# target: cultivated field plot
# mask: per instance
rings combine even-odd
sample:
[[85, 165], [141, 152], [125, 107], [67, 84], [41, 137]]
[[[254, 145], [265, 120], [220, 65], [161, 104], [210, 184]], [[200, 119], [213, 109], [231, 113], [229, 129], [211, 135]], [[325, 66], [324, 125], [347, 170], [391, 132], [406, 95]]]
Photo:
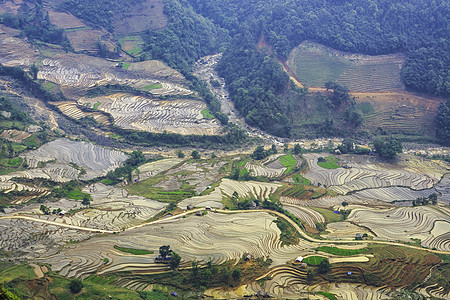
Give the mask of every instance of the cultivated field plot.
[[164, 159], [152, 162], [142, 165], [138, 167], [138, 171], [135, 171], [133, 174], [134, 179], [140, 180], [144, 180], [150, 177], [156, 176], [157, 175], [170, 169], [183, 162], [183, 159], [173, 158], [167, 158], [169, 159]]
[[268, 199], [270, 194], [274, 193], [282, 184], [266, 183], [250, 181], [244, 182], [236, 181], [224, 178], [219, 185], [211, 194], [202, 196], [194, 197], [186, 199], [179, 203], [179, 208], [185, 208], [191, 204], [197, 207], [207, 206], [223, 208], [223, 204], [221, 203], [224, 197], [232, 197], [233, 193], [236, 192], [240, 198], [250, 198], [262, 200]]
[[[282, 247], [279, 238], [280, 231], [274, 222], [276, 218], [262, 212], [254, 212], [242, 214], [224, 214], [210, 213], [203, 217], [191, 216], [182, 219], [162, 221], [158, 223], [128, 230], [122, 233], [112, 236], [97, 237], [82, 243], [64, 247], [60, 254], [42, 260], [52, 265], [52, 269], [66, 276], [86, 276], [90, 273], [99, 271], [99, 274], [120, 271], [133, 271], [139, 273], [149, 273], [167, 270], [169, 266], [154, 263], [153, 259], [157, 256], [158, 248], [162, 245], [170, 245], [182, 258], [182, 265], [189, 266], [191, 261], [196, 260], [205, 264], [211, 257], [213, 263], [220, 264], [226, 261], [240, 259], [244, 253], [249, 253], [255, 257], [264, 257], [270, 255], [275, 264], [285, 263], [286, 258], [294, 258], [297, 253], [306, 251], [313, 246], [307, 242], [294, 246]], [[154, 250], [155, 254], [141, 255], [132, 255], [114, 249], [114, 245], [136, 249]], [[109, 262], [105, 265], [103, 258], [108, 258]]]
[[39, 218], [69, 225], [105, 230], [119, 231], [142, 223], [151, 218], [164, 209], [166, 204], [152, 200], [147, 199], [143, 197], [129, 195], [126, 190], [112, 187], [101, 184], [96, 184], [83, 189], [83, 192], [90, 193], [93, 198], [90, 209], [82, 210], [74, 214], [62, 216], [54, 215], [41, 215]]
[[[229, 161], [220, 159], [210, 160], [188, 160], [184, 161], [176, 159], [169, 159], [165, 160], [161, 160], [141, 166], [143, 167], [142, 178], [140, 171], [133, 173], [133, 183], [125, 187], [131, 194], [140, 195], [155, 200], [167, 202], [177, 202], [203, 193], [225, 176], [220, 169]], [[204, 196], [209, 201], [214, 202], [212, 195]], [[182, 209], [187, 209], [184, 203]], [[222, 200], [220, 195], [218, 202]]]
[[83, 28], [87, 26], [78, 18], [69, 13], [65, 12], [59, 12], [49, 9], [51, 10], [48, 10], [50, 21], [51, 23], [55, 25], [59, 28], [66, 29], [70, 29]]
[[226, 299], [230, 298], [254, 295], [259, 292], [263, 294], [268, 293], [273, 296], [285, 299], [328, 299], [325, 297], [321, 297], [315, 293], [322, 291], [326, 291], [337, 296], [335, 299], [368, 300], [392, 299], [389, 289], [373, 287], [364, 284], [346, 283], [326, 283], [314, 285], [312, 290], [311, 286], [306, 284], [306, 269], [302, 269], [287, 266], [275, 268], [270, 272], [271, 279], [266, 281], [261, 286], [259, 282], [254, 282], [237, 290], [231, 291], [226, 291], [218, 289], [207, 290], [207, 293]]
[[314, 210], [309, 208], [301, 207], [290, 205], [285, 205], [284, 208], [298, 218], [303, 221], [310, 226], [310, 227], [315, 228], [316, 224], [319, 223], [324, 223], [325, 221], [324, 217], [318, 212]]
[[311, 170], [303, 176], [316, 185], [319, 183], [328, 187], [332, 190], [340, 194], [344, 195], [350, 192], [371, 188], [375, 188], [395, 186], [408, 187], [414, 190], [430, 189], [439, 182], [442, 176], [448, 171], [445, 163], [433, 161], [413, 156], [402, 156], [395, 165], [381, 162], [376, 157], [366, 156], [358, 156], [341, 155], [339, 158], [347, 164], [351, 168], [324, 169], [317, 165], [317, 159], [322, 155], [318, 154], [306, 154], [304, 156]]
[[367, 229], [363, 227], [357, 226], [351, 223], [347, 222], [336, 222], [327, 224], [326, 229], [328, 233], [321, 235], [327, 239], [335, 240], [344, 239], [354, 239], [357, 233], [363, 234], [366, 233], [370, 236], [374, 235]]
[[125, 129], [130, 129], [162, 133], [164, 131], [175, 133], [187, 134], [210, 135], [220, 134], [221, 127], [215, 119], [205, 119], [201, 112], [207, 108], [205, 102], [189, 99], [165, 100], [154, 99], [146, 97], [123, 93], [118, 93], [107, 96], [91, 98], [83, 98], [78, 101], [82, 105], [88, 101], [91, 103], [98, 103], [97, 109], [110, 114], [114, 119], [115, 125]]
[[365, 92], [351, 92], [351, 96], [355, 98], [355, 100], [358, 104], [365, 105], [368, 103], [374, 108], [364, 114], [364, 123], [362, 128], [368, 130], [376, 130], [380, 127], [389, 132], [401, 134], [418, 135], [425, 134], [430, 135], [434, 135], [434, 117], [437, 111], [439, 104], [443, 99], [402, 91], [390, 91], [386, 92], [371, 93]]
[[40, 164], [50, 163], [54, 162], [59, 165], [68, 165], [71, 163], [86, 171], [84, 175], [79, 174], [81, 171], [72, 167], [77, 175], [80, 175], [80, 178], [88, 180], [100, 176], [106, 175], [107, 172], [116, 168], [124, 161], [128, 158], [124, 153], [114, 150], [110, 150], [99, 147], [91, 143], [71, 141], [67, 139], [59, 139], [44, 145], [37, 150], [31, 151], [20, 156], [25, 158], [30, 168], [38, 168]]
[[378, 238], [385, 240], [397, 240], [411, 242], [411, 239], [417, 239], [421, 240], [421, 245], [425, 247], [448, 251], [450, 250], [450, 216], [434, 208], [424, 206], [420, 207], [403, 207], [387, 210], [379, 210], [379, 211], [364, 209], [353, 209], [348, 220], [358, 225], [366, 227], [376, 234]]
[[44, 223], [19, 219], [0, 219], [0, 249], [4, 251], [10, 251], [23, 258], [27, 258], [32, 259], [47, 255], [51, 255], [57, 253], [60, 247], [70, 241], [81, 241], [87, 239], [93, 234], [85, 231], [80, 231]]
[[71, 118], [79, 120], [80, 119], [86, 117], [91, 117], [95, 119], [98, 123], [108, 125], [110, 124], [109, 120], [107, 116], [99, 112], [85, 112], [80, 109], [77, 105], [76, 102], [70, 101], [60, 101], [56, 102], [48, 102], [58, 107], [64, 115], [65, 115]]
[[114, 23], [115, 33], [120, 35], [124, 34], [144, 32], [149, 29], [153, 30], [163, 28], [167, 26], [168, 21], [167, 17], [164, 13], [164, 5], [162, 0], [146, 0], [135, 3], [127, 13], [126, 15], [116, 14], [115, 16]]
[[13, 142], [20, 143], [25, 139], [31, 136], [31, 134], [27, 132], [26, 132], [13, 129], [9, 130], [4, 130], [0, 135], [0, 137]]
[[[137, 89], [150, 92], [155, 95], [177, 95], [182, 96], [191, 95], [194, 93], [182, 85], [185, 83], [183, 78], [180, 78], [179, 73], [165, 66], [161, 63], [153, 63], [147, 64], [141, 67], [138, 66], [134, 68], [130, 65], [127, 71], [117, 67], [117, 63], [108, 61], [104, 59], [80, 54], [61, 54], [48, 58], [43, 58], [40, 63], [38, 77], [60, 85], [63, 92], [71, 92], [81, 96], [84, 90], [90, 87], [106, 85], [107, 84], [117, 84], [130, 86]], [[157, 89], [152, 89], [152, 87], [160, 82], [161, 87]], [[146, 65], [152, 66], [155, 65], [155, 72], [150, 68], [145, 68]], [[170, 76], [166, 77], [161, 78], [161, 76]], [[174, 75], [173, 79], [170, 74]]]
[[353, 54], [334, 50], [330, 48], [314, 43], [308, 42], [303, 42], [290, 53], [287, 63], [289, 67], [293, 70], [299, 80], [310, 86], [324, 86], [326, 82], [333, 81], [347, 87], [353, 91], [371, 91], [403, 89], [400, 74], [401, 67], [405, 59], [403, 55], [384, 55], [374, 56]]
[[32, 48], [28, 42], [15, 37], [21, 32], [19, 30], [13, 29], [0, 24], [0, 62], [6, 66], [30, 66], [37, 59], [38, 55]]

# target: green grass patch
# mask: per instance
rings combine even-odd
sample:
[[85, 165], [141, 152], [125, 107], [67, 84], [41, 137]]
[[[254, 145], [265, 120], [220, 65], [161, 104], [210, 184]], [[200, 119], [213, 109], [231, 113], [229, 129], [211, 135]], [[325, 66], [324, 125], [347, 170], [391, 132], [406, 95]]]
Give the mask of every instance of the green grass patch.
[[158, 290], [154, 290], [152, 291], [139, 291], [139, 295], [145, 300], [160, 300], [177, 299], [177, 297], [172, 296], [167, 292], [163, 292]]
[[93, 107], [94, 109], [98, 109], [98, 108], [101, 103], [100, 102], [96, 102], [98, 103], [95, 103]]
[[358, 249], [341, 249], [336, 247], [322, 246], [317, 248], [316, 249], [316, 250], [328, 253], [335, 255], [344, 256], [350, 256], [364, 253], [368, 250], [366, 248]]
[[324, 296], [329, 299], [331, 300], [335, 300], [337, 299], [335, 295], [331, 293], [327, 292], [325, 292], [319, 291], [321, 292], [317, 292], [317, 294]]
[[124, 64], [123, 62], [122, 68], [126, 70], [128, 70], [129, 66], [130, 68], [131, 63], [127, 62], [125, 62]]
[[52, 91], [56, 86], [57, 85], [51, 82], [48, 82], [43, 85], [42, 86], [45, 90], [50, 91]]
[[[193, 187], [186, 183], [183, 183], [181, 189], [171, 190], [165, 190], [161, 187], [155, 187], [155, 185], [162, 181], [167, 179], [164, 175], [160, 175], [141, 181], [137, 182], [127, 186], [126, 188], [131, 194], [143, 196], [147, 198], [163, 202], [178, 202], [184, 199], [192, 197], [197, 195]], [[183, 175], [178, 173], [170, 174], [174, 176], [179, 175]]]
[[284, 219], [278, 217], [277, 220], [274, 221], [277, 225], [281, 232], [280, 237], [280, 241], [282, 242], [282, 246], [285, 245], [294, 245], [298, 243], [299, 241], [299, 235], [298, 233], [292, 225]]
[[22, 158], [18, 157], [14, 158], [8, 159], [1, 159], [0, 161], [0, 165], [5, 167], [9, 167], [16, 168], [20, 166], [22, 164], [23, 160]]
[[148, 85], [141, 88], [141, 89], [145, 91], [149, 91], [154, 89], [158, 89], [162, 88], [162, 84], [160, 83], [156, 83], [154, 84]]
[[213, 119], [214, 117], [211, 113], [209, 109], [204, 109], [206, 110], [202, 110], [201, 112], [204, 118], [207, 119]]
[[327, 209], [314, 207], [309, 207], [312, 209], [313, 209], [323, 215], [326, 220], [327, 223], [334, 222], [338, 222], [343, 220], [343, 218], [341, 214], [337, 214], [332, 211]]
[[303, 262], [308, 264], [309, 265], [315, 266], [319, 265], [321, 261], [327, 259], [326, 257], [315, 256], [311, 256], [304, 259]]
[[123, 252], [132, 254], [137, 255], [141, 255], [154, 254], [154, 251], [147, 250], [137, 249], [122, 247], [115, 245], [114, 244], [114, 248], [118, 250]]
[[284, 167], [289, 167], [296, 166], [297, 162], [295, 158], [290, 154], [289, 155], [285, 155], [280, 157], [280, 161]]
[[[325, 158], [324, 157], [325, 161], [319, 161], [318, 160], [318, 165], [323, 168], [328, 169], [336, 169], [341, 167], [336, 163], [339, 161], [336, 157], [332, 156], [329, 156]], [[318, 159], [320, 160], [320, 158]]]
[[80, 31], [85, 30], [90, 30], [91, 28], [87, 26], [83, 26], [85, 27], [69, 28], [63, 30], [66, 32]]
[[309, 180], [305, 178], [299, 174], [295, 174], [293, 177], [294, 182], [299, 184], [306, 185], [311, 185], [311, 184], [310, 180]]
[[85, 195], [90, 195], [86, 193], [84, 193], [79, 189], [73, 189], [67, 196], [68, 198], [76, 200], [82, 200]]
[[332, 81], [336, 82], [345, 69], [351, 66], [351, 62], [346, 59], [331, 55], [321, 49], [319, 50], [314, 47], [302, 45], [292, 51], [290, 58], [288, 63], [300, 81], [310, 86], [324, 86], [325, 82]]
[[[76, 299], [84, 299], [88, 300], [93, 299], [112, 299], [111, 296], [113, 296], [113, 299], [126, 300], [135, 300], [142, 299], [137, 292], [105, 283], [101, 279], [97, 282], [93, 282], [93, 280], [86, 280], [82, 281], [84, 287], [82, 292], [76, 296]], [[49, 292], [55, 295], [57, 299], [74, 299], [74, 295], [70, 292], [69, 287], [70, 279], [63, 277], [59, 275], [52, 275], [51, 277], [52, 281], [49, 286]]]
[[15, 279], [28, 280], [30, 280], [36, 278], [36, 276], [32, 267], [26, 264], [21, 264], [23, 265], [19, 265], [11, 267], [5, 270], [0, 273], [0, 283], [3, 283], [11, 281]]
[[367, 102], [363, 102], [358, 104], [357, 103], [356, 108], [359, 110], [365, 115], [367, 115], [375, 112], [375, 110], [371, 103]]

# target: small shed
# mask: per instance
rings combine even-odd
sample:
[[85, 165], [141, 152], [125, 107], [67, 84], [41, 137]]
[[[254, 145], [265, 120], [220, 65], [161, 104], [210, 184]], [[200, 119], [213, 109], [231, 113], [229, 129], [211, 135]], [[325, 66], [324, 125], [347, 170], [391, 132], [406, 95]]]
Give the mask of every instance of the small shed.
[[194, 209], [195, 206], [193, 204], [189, 204], [187, 207], [187, 210], [191, 210]]
[[210, 206], [206, 206], [205, 209], [207, 210], [211, 210], [211, 207]]
[[360, 233], [356, 233], [356, 234], [355, 238], [358, 239], [362, 239], [363, 237], [364, 236]]
[[67, 212], [65, 210], [61, 210], [59, 213], [60, 216], [64, 216]]
[[202, 216], [203, 214], [203, 212], [201, 211], [197, 211], [196, 214], [196, 216]]
[[296, 263], [301, 263], [302, 262], [304, 258], [302, 256], [298, 256], [295, 260]]

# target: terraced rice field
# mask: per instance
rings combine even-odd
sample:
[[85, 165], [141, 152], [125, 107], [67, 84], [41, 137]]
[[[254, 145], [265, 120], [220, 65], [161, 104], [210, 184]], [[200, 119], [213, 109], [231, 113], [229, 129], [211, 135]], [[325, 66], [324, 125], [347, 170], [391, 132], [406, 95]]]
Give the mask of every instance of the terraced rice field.
[[0, 249], [13, 252], [21, 255], [22, 257], [32, 259], [47, 255], [51, 255], [57, 253], [59, 247], [70, 241], [81, 241], [87, 239], [93, 235], [87, 232], [72, 230], [67, 228], [20, 219], [0, 219]]
[[[193, 95], [193, 92], [184, 86], [185, 81], [183, 77], [177, 72], [160, 62], [156, 62], [132, 63], [126, 71], [116, 67], [117, 64], [100, 58], [92, 57], [80, 54], [67, 54], [63, 55], [56, 55], [41, 60], [39, 68], [38, 78], [43, 79], [60, 85], [63, 92], [71, 96], [81, 96], [84, 90], [91, 87], [109, 84], [118, 84], [130, 86], [136, 89], [141, 89], [146, 86], [160, 82], [163, 88], [157, 90], [153, 90], [152, 94], [159, 96], [170, 95], [175, 95], [182, 96]], [[156, 67], [146, 69], [145, 66]]]
[[450, 216], [431, 207], [421, 206], [423, 207], [403, 207], [387, 210], [382, 210], [354, 209], [349, 216], [348, 220], [358, 225], [366, 227], [376, 234], [377, 238], [385, 240], [398, 240], [407, 242], [411, 242], [411, 239], [420, 239], [422, 246], [446, 251], [450, 251]]
[[168, 159], [164, 159], [152, 162], [139, 166], [138, 169], [139, 171], [134, 173], [133, 175], [134, 179], [140, 180], [144, 180], [151, 177], [155, 176], [170, 169], [183, 162], [183, 159], [174, 158], [170, 158]]
[[351, 95], [357, 103], [370, 103], [375, 111], [365, 114], [362, 128], [366, 130], [376, 131], [380, 127], [391, 133], [411, 135], [432, 135], [434, 132], [434, 117], [441, 101], [439, 98], [427, 97], [417, 94], [401, 91], [390, 91], [386, 92], [371, 93], [357, 92], [352, 92]]
[[82, 105], [88, 101], [91, 103], [99, 103], [98, 109], [110, 114], [113, 118], [115, 124], [121, 128], [155, 132], [162, 132], [164, 131], [183, 134], [214, 135], [220, 133], [221, 127], [215, 119], [205, 119], [202, 114], [202, 110], [206, 109], [206, 104], [200, 101], [188, 99], [166, 100], [159, 100], [141, 96], [135, 96], [131, 94], [119, 93], [103, 97], [89, 98], [80, 99], [78, 102]]
[[284, 208], [295, 216], [309, 225], [310, 227], [315, 228], [316, 224], [319, 223], [324, 223], [325, 221], [324, 217], [318, 212], [312, 209], [304, 207], [300, 207], [289, 205], [285, 205]]
[[353, 224], [349, 222], [335, 222], [327, 224], [325, 234], [321, 235], [327, 239], [333, 240], [348, 239], [353, 240], [357, 233], [363, 234], [366, 233], [369, 237], [374, 235], [366, 228], [359, 226]]
[[45, 215], [39, 216], [39, 218], [65, 224], [104, 230], [119, 231], [142, 223], [164, 210], [166, 204], [138, 196], [129, 195], [127, 191], [123, 189], [106, 186], [102, 184], [95, 184], [84, 189], [83, 192], [90, 193], [94, 200], [91, 204], [91, 209], [82, 210], [74, 214], [62, 216], [54, 215]]
[[247, 286], [241, 287], [237, 290], [228, 291], [216, 289], [216, 291], [211, 290], [210, 292], [215, 292], [218, 298], [237, 298], [232, 296], [244, 297], [246, 295], [255, 295], [259, 292], [263, 294], [267, 293], [274, 297], [280, 297], [284, 299], [328, 299], [315, 293], [326, 291], [326, 292], [336, 295], [337, 299], [366, 300], [392, 299], [390, 290], [386, 288], [379, 288], [359, 283], [323, 283], [314, 285], [313, 288], [306, 284], [306, 270], [289, 267], [282, 267], [274, 269], [270, 276], [272, 278], [266, 281], [261, 286], [258, 282], [254, 282]]
[[349, 160], [348, 165], [352, 168], [348, 169], [341, 168], [330, 170], [325, 170], [317, 165], [317, 160], [320, 154], [306, 154], [304, 156], [311, 170], [303, 176], [315, 184], [321, 184], [340, 194], [344, 195], [350, 192], [371, 188], [377, 188], [395, 186], [409, 187], [414, 190], [418, 190], [429, 189], [439, 182], [442, 175], [446, 172], [446, 168], [443, 164], [411, 156], [405, 157], [395, 165], [377, 162], [375, 157], [361, 156], [359, 158], [348, 156], [341, 156], [341, 159]]
[[212, 193], [208, 195], [194, 197], [186, 199], [179, 203], [178, 206], [184, 209], [191, 204], [197, 207], [208, 206], [212, 207], [223, 208], [222, 199], [225, 197], [232, 197], [233, 193], [236, 191], [241, 199], [247, 197], [261, 200], [268, 199], [270, 194], [274, 193], [281, 185], [279, 184], [255, 182], [251, 181], [243, 182], [236, 181], [224, 178], [218, 187], [216, 187]]
[[52, 104], [56, 106], [60, 109], [63, 114], [71, 118], [79, 120], [80, 119], [86, 117], [91, 117], [95, 119], [98, 123], [108, 125], [110, 124], [109, 120], [107, 116], [99, 112], [86, 112], [82, 111], [77, 105], [76, 102], [68, 101], [62, 101], [58, 102], [50, 102], [50, 104]]
[[17, 130], [13, 129], [9, 129], [11, 130], [5, 130], [0, 134], [0, 138], [1, 137], [5, 139], [16, 143], [20, 143], [25, 139], [31, 136], [31, 134], [27, 132]]
[[246, 162], [248, 163], [244, 167], [249, 171], [251, 171], [252, 176], [261, 176], [270, 178], [274, 178], [282, 176], [287, 169], [285, 168], [273, 168], [266, 166], [250, 162]]
[[353, 91], [373, 91], [403, 89], [403, 85], [401, 81], [400, 74], [401, 67], [405, 59], [401, 54], [372, 56], [352, 54], [339, 51], [310, 42], [304, 42], [290, 53], [287, 63], [289, 67], [293, 70], [299, 80], [308, 85], [315, 86], [323, 86], [328, 81], [333, 81], [347, 87]]
[[[44, 145], [37, 150], [31, 151], [20, 156], [25, 158], [30, 168], [37, 168], [39, 163], [50, 163], [56, 160], [56, 165], [67, 165], [70, 163], [74, 163], [85, 170], [87, 174], [80, 176], [84, 179], [91, 179], [100, 176], [104, 176], [109, 171], [118, 167], [127, 157], [124, 153], [114, 150], [110, 150], [99, 147], [91, 143], [71, 141], [67, 139], [59, 139]], [[66, 175], [64, 169], [62, 169], [62, 176]], [[70, 168], [76, 171], [77, 176], [80, 171]]]
[[5, 26], [2, 24], [0, 24], [0, 62], [6, 66], [30, 66], [37, 59], [38, 55], [32, 48], [30, 44], [22, 39], [16, 38], [15, 36], [19, 35], [19, 31]]
[[[240, 259], [244, 253], [249, 253], [254, 257], [264, 257], [270, 254], [275, 264], [284, 263], [287, 257], [295, 257], [296, 253], [307, 251], [311, 245], [305, 242], [300, 245], [282, 247], [279, 238], [280, 231], [274, 222], [276, 218], [262, 212], [253, 212], [245, 214], [218, 214], [210, 213], [203, 217], [191, 216], [184, 219], [162, 221], [156, 224], [132, 229], [116, 235], [93, 238], [83, 243], [66, 246], [60, 253], [42, 260], [52, 265], [52, 269], [70, 277], [79, 276], [86, 277], [89, 273], [99, 271], [98, 274], [120, 271], [132, 271], [138, 273], [150, 273], [167, 270], [169, 266], [154, 263], [153, 259], [157, 254], [143, 255], [132, 255], [114, 249], [114, 245], [120, 243], [121, 247], [150, 250], [156, 253], [160, 245], [170, 245], [182, 258], [181, 266], [190, 266], [190, 262], [194, 260], [205, 262], [211, 258], [213, 263], [220, 264], [226, 261]], [[109, 262], [105, 266], [103, 258], [108, 258]]]

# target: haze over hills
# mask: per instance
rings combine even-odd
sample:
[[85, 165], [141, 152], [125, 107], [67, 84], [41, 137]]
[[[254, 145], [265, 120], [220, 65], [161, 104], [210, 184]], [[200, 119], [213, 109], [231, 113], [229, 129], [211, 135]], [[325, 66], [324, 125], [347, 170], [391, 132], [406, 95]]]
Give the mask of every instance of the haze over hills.
[[198, 299], [204, 297], [222, 299], [300, 299], [449, 299], [450, 211], [450, 62], [449, 1], [312, 0], [274, 1], [197, 0], [0, 0], [0, 299]]

